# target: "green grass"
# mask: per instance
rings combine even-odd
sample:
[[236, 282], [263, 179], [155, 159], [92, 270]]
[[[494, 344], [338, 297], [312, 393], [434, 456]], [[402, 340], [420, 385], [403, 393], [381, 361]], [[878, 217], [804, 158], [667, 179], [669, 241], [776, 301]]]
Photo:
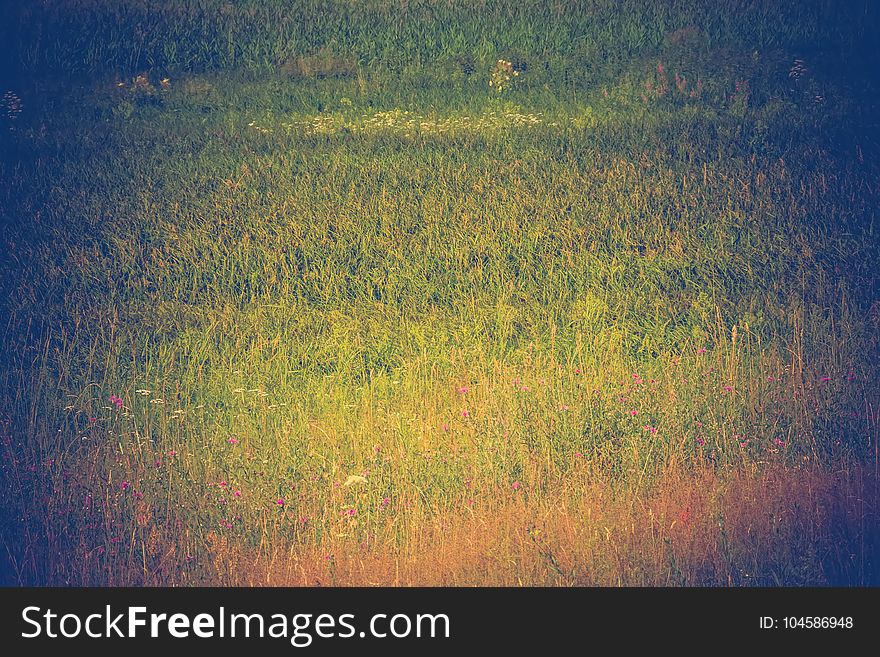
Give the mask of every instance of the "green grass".
[[[329, 567], [336, 583], [374, 583], [353, 565], [365, 552], [421, 566], [402, 583], [602, 583], [877, 584], [878, 290], [876, 78], [870, 76], [869, 5], [749, 3], [724, 8], [690, 3], [582, 3], [561, 13], [543, 3], [410, 3], [407, 13], [391, 2], [242, 3], [221, 12], [212, 3], [62, 2], [20, 12], [8, 89], [21, 99], [21, 112], [3, 101], [0, 172], [2, 338], [0, 380], [2, 530], [8, 582], [46, 584], [264, 583], [262, 568], [286, 559], [288, 580]], [[634, 532], [616, 540], [617, 560], [604, 556], [583, 513], [599, 486], [608, 540], [646, 509], [680, 519], [695, 480], [717, 488], [697, 489], [706, 530], [683, 537], [667, 521], [668, 551], [651, 549]], [[475, 521], [487, 537], [484, 551], [459, 543], [445, 562], [422, 555], [448, 524], [466, 536]], [[747, 502], [768, 483], [817, 500], [764, 511]], [[501, 56], [519, 72], [499, 91], [488, 83]], [[552, 515], [553, 548], [536, 540], [533, 525]], [[497, 557], [495, 574], [480, 580], [475, 562]], [[804, 492], [776, 470], [817, 483]], [[751, 540], [752, 523], [773, 548]]]

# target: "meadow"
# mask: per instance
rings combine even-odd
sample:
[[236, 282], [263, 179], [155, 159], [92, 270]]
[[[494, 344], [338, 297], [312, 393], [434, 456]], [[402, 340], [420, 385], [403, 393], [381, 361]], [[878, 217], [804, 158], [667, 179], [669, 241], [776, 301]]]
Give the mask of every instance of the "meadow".
[[877, 9], [867, 2], [552, 2], [347, 0], [257, 2], [53, 0], [10, 7], [0, 57], [0, 319], [0, 583], [15, 585], [877, 586], [880, 581], [880, 378], [877, 211], [880, 194]]

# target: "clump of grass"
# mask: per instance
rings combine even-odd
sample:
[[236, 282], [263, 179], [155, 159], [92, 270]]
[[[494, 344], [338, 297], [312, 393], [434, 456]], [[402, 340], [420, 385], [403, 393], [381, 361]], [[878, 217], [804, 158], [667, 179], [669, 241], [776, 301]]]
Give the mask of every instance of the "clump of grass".
[[304, 55], [288, 60], [282, 64], [281, 71], [285, 74], [291, 76], [311, 77], [321, 79], [339, 77], [351, 77], [357, 74], [358, 68], [355, 58], [336, 55], [326, 47], [311, 55]]

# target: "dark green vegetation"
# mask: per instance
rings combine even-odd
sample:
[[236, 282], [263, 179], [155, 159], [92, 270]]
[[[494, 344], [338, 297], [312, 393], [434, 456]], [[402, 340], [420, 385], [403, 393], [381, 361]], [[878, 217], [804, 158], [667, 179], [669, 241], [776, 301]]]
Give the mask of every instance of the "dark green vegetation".
[[[261, 552], [272, 546], [410, 545], [426, 524], [474, 499], [500, 505], [516, 482], [538, 506], [589, 470], [633, 492], [684, 464], [733, 472], [772, 463], [845, 469], [876, 460], [878, 432], [878, 178], [877, 11], [867, 3], [448, 2], [88, 2], [84, 0], [17, 7], [7, 24], [0, 166], [0, 271], [3, 540], [13, 582], [167, 583], [223, 580], [204, 546], [220, 533], [237, 548]], [[780, 571], [791, 555], [848, 545], [822, 524], [784, 535], [774, 563], [758, 561], [746, 583], [876, 583], [875, 529], [851, 538], [863, 552], [861, 566], [828, 571], [817, 561]], [[685, 583], [718, 582], [744, 566], [736, 557], [709, 575], [684, 574]], [[618, 571], [609, 582], [640, 582]]]

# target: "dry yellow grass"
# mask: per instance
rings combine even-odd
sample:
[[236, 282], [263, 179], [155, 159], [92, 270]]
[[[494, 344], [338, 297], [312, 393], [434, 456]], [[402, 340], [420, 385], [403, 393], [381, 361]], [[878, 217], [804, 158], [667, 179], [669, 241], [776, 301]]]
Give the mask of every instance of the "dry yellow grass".
[[209, 549], [218, 584], [286, 586], [575, 586], [760, 585], [786, 583], [823, 586], [844, 580], [868, 585], [869, 565], [864, 561], [877, 545], [877, 477], [861, 469], [830, 471], [811, 466], [788, 468], [769, 464], [722, 475], [709, 468], [667, 474], [649, 491], [611, 490], [610, 484], [591, 474], [568, 482], [534, 503], [525, 496], [442, 514], [408, 535], [405, 544], [356, 544], [343, 537], [330, 537], [319, 548], [284, 545], [273, 542], [252, 550], [216, 537]]

